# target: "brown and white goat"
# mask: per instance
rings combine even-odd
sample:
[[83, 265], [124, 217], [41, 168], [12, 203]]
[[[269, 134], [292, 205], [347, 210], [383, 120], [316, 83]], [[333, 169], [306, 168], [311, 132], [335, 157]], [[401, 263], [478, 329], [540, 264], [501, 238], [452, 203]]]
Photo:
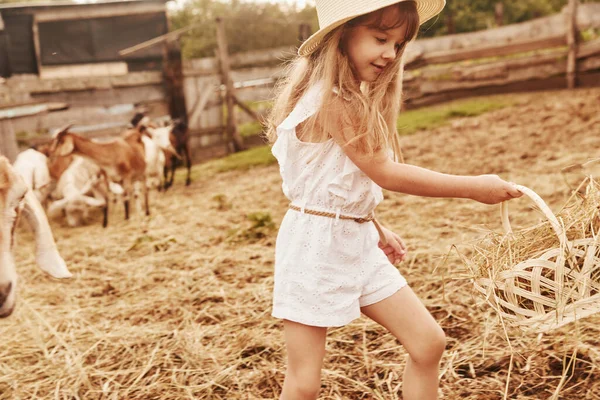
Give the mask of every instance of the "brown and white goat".
[[[183, 161], [184, 156], [187, 169], [186, 187], [191, 184], [191, 159], [188, 129], [186, 123], [177, 119], [172, 121], [170, 125], [162, 127], [158, 127], [149, 121], [151, 120], [142, 113], [137, 113], [130, 122], [134, 126], [138, 127], [142, 126], [146, 128], [148, 133], [164, 152], [166, 159], [163, 173], [164, 177], [164, 188], [165, 190], [172, 186], [176, 167], [179, 160]], [[171, 172], [170, 178], [168, 172]]]
[[145, 173], [146, 165], [143, 144], [141, 138], [142, 133], [135, 129], [125, 132], [122, 137], [117, 137], [107, 142], [96, 142], [73, 133], [69, 133], [69, 126], [58, 132], [52, 142], [51, 152], [59, 156], [66, 156], [70, 154], [78, 155], [93, 161], [106, 172], [109, 180], [120, 183], [123, 188], [123, 198], [125, 206], [125, 219], [129, 219], [129, 200], [134, 191], [134, 184], [140, 181], [143, 190], [146, 215], [149, 215], [148, 191], [145, 182], [146, 177]]
[[72, 276], [68, 270], [64, 261], [57, 250], [48, 221], [40, 204], [33, 192], [29, 189], [24, 181], [16, 172], [5, 157], [0, 156], [0, 319], [9, 316], [15, 308], [17, 284], [17, 275], [12, 250], [15, 229], [19, 217], [22, 213], [30, 227], [34, 231], [36, 239], [36, 264], [45, 272], [56, 278], [67, 278]]

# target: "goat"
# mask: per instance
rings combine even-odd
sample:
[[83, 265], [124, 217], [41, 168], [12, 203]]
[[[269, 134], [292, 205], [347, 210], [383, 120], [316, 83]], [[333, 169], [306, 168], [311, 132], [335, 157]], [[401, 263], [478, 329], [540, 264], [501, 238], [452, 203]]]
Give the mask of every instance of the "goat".
[[64, 211], [68, 225], [72, 227], [83, 225], [88, 217], [90, 208], [102, 207], [105, 212], [104, 214], [105, 220], [103, 223], [105, 227], [107, 223], [107, 215], [108, 191], [106, 185], [106, 177], [102, 170], [92, 161], [79, 157], [75, 157], [73, 161], [62, 175], [57, 183], [56, 188], [52, 193], [52, 198], [57, 200], [53, 201], [48, 209], [48, 216], [53, 217]]
[[34, 231], [36, 239], [36, 264], [44, 271], [55, 278], [67, 278], [72, 276], [66, 266], [65, 262], [58, 252], [49, 224], [40, 203], [21, 177], [17, 173], [5, 157], [0, 156], [0, 318], [8, 317], [13, 311], [16, 303], [17, 275], [12, 251], [15, 228], [19, 217], [22, 213], [30, 227]]
[[14, 162], [13, 166], [15, 170], [23, 178], [29, 189], [33, 190], [39, 202], [44, 206], [49, 195], [51, 187], [51, 179], [48, 165], [47, 156], [40, 152], [32, 148], [33, 149], [28, 149], [18, 154]]
[[[186, 180], [186, 186], [191, 185], [191, 159], [189, 143], [189, 138], [187, 126], [183, 121], [176, 119], [169, 126], [159, 127], [150, 122], [150, 119], [142, 113], [136, 113], [130, 122], [132, 126], [138, 127], [144, 126], [150, 135], [164, 151], [166, 156], [165, 165], [163, 172], [164, 180], [164, 190], [168, 189], [173, 183], [174, 175], [178, 160], [183, 160], [184, 156], [188, 172]], [[168, 176], [169, 169], [171, 173], [170, 179]]]
[[[191, 185], [191, 159], [187, 124], [183, 121], [175, 119], [177, 120], [173, 120], [171, 132], [170, 136], [170, 140], [178, 156], [172, 155], [167, 161], [164, 172], [165, 184], [165, 190], [169, 188], [173, 183], [175, 170], [177, 165], [177, 158], [182, 159], [185, 155], [185, 160], [187, 171], [186, 186]], [[170, 179], [168, 179], [168, 169], [170, 166], [171, 174]]]
[[145, 182], [145, 175], [146, 163], [144, 159], [144, 149], [141, 138], [141, 133], [137, 130], [130, 130], [108, 142], [98, 143], [73, 133], [68, 132], [70, 125], [57, 133], [52, 143], [51, 152], [59, 156], [66, 156], [70, 154], [80, 155], [93, 161], [106, 172], [108, 179], [122, 184], [125, 209], [125, 219], [129, 219], [129, 196], [134, 193], [133, 188], [135, 182], [141, 182], [144, 194], [146, 215], [149, 215], [148, 192]]
[[162, 177], [166, 158], [164, 152], [154, 140], [148, 136], [144, 135], [142, 139], [144, 145], [145, 153], [147, 185], [150, 188], [157, 188], [160, 190], [163, 184], [161, 177]]

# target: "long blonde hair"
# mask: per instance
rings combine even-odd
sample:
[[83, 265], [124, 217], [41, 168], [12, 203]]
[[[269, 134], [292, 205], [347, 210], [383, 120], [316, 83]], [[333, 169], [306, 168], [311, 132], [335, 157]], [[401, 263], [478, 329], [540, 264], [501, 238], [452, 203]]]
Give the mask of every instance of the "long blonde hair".
[[[332, 136], [330, 132], [335, 129], [342, 129], [339, 124], [352, 129], [344, 129], [345, 144], [355, 146], [361, 153], [369, 155], [381, 149], [392, 149], [395, 160], [402, 159], [396, 124], [396, 120], [401, 107], [402, 96], [403, 56], [406, 43], [415, 38], [419, 25], [419, 18], [414, 1], [404, 1], [354, 19], [335, 29], [326, 36], [317, 50], [307, 56], [299, 56], [292, 60], [287, 67], [285, 77], [278, 82], [275, 89], [276, 94], [274, 104], [268, 119], [267, 139], [272, 144], [276, 138], [276, 127], [286, 118], [309, 88], [321, 82], [323, 86], [323, 94], [320, 110], [306, 121], [309, 140], [315, 142], [325, 141]], [[349, 29], [359, 25], [365, 25], [383, 30], [395, 28], [407, 24], [405, 40], [394, 61], [388, 65], [375, 81], [361, 84], [354, 75], [344, 49], [344, 38]], [[383, 23], [384, 12], [391, 7], [399, 7], [399, 18], [390, 26]], [[333, 121], [328, 117], [333, 114], [340, 115], [342, 119]]]

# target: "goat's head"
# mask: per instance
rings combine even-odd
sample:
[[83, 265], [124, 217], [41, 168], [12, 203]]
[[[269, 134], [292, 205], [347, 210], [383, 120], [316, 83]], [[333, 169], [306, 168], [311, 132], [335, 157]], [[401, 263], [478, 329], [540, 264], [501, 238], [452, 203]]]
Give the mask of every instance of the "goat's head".
[[72, 276], [58, 252], [45, 214], [39, 202], [33, 193], [29, 191], [24, 181], [14, 170], [6, 158], [0, 156], [0, 318], [9, 316], [14, 309], [16, 296], [17, 276], [12, 251], [14, 233], [16, 224], [21, 211], [25, 209], [23, 214], [36, 236], [36, 262], [41, 269], [53, 276], [59, 278], [64, 278]]
[[177, 135], [182, 136], [186, 134], [187, 134], [187, 130], [188, 128], [186, 122], [180, 119], [174, 119], [172, 122], [173, 131], [174, 135], [179, 136]]
[[137, 127], [138, 125], [144, 118], [148, 118], [146, 117], [145, 117], [145, 113], [141, 112], [137, 112], [134, 116], [130, 121], [130, 122], [133, 127]]
[[72, 125], [67, 125], [66, 127], [62, 128], [55, 134], [52, 142], [50, 148], [50, 154], [53, 156], [60, 156], [64, 157], [72, 154], [75, 148], [74, 138], [73, 134], [69, 133], [69, 130]]
[[24, 181], [14, 171], [8, 161], [5, 157], [0, 157], [0, 318], [6, 317], [10, 315], [14, 309], [17, 278], [14, 261], [12, 254], [12, 250], [14, 230], [17, 223], [18, 217], [24, 205], [24, 198], [27, 192], [27, 187]]
[[73, 227], [84, 226], [88, 218], [90, 210], [94, 208], [104, 207], [107, 203], [102, 200], [82, 194], [79, 194], [68, 198], [64, 198], [56, 201], [51, 204], [48, 209], [48, 215], [52, 218], [64, 213], [68, 226]]

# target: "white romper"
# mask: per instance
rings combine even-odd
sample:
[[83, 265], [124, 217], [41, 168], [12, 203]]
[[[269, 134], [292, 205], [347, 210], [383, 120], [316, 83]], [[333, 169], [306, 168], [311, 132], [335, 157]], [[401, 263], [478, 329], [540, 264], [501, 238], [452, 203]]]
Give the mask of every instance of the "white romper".
[[[397, 268], [391, 264], [382, 250], [378, 247], [379, 235], [373, 222], [359, 223], [354, 221], [314, 215], [289, 209], [286, 214], [279, 229], [276, 246], [273, 307], [272, 316], [313, 326], [328, 327], [343, 326], [360, 316], [360, 308], [380, 301], [392, 295], [407, 284]], [[356, 166], [333, 140], [321, 143], [310, 143], [301, 141], [297, 138], [295, 127], [317, 111], [322, 95], [322, 84], [309, 89], [290, 114], [277, 128], [277, 138], [272, 148], [272, 153], [279, 162], [283, 192], [292, 204], [303, 209], [328, 212], [355, 217], [364, 217], [373, 211], [383, 198], [382, 189]]]

